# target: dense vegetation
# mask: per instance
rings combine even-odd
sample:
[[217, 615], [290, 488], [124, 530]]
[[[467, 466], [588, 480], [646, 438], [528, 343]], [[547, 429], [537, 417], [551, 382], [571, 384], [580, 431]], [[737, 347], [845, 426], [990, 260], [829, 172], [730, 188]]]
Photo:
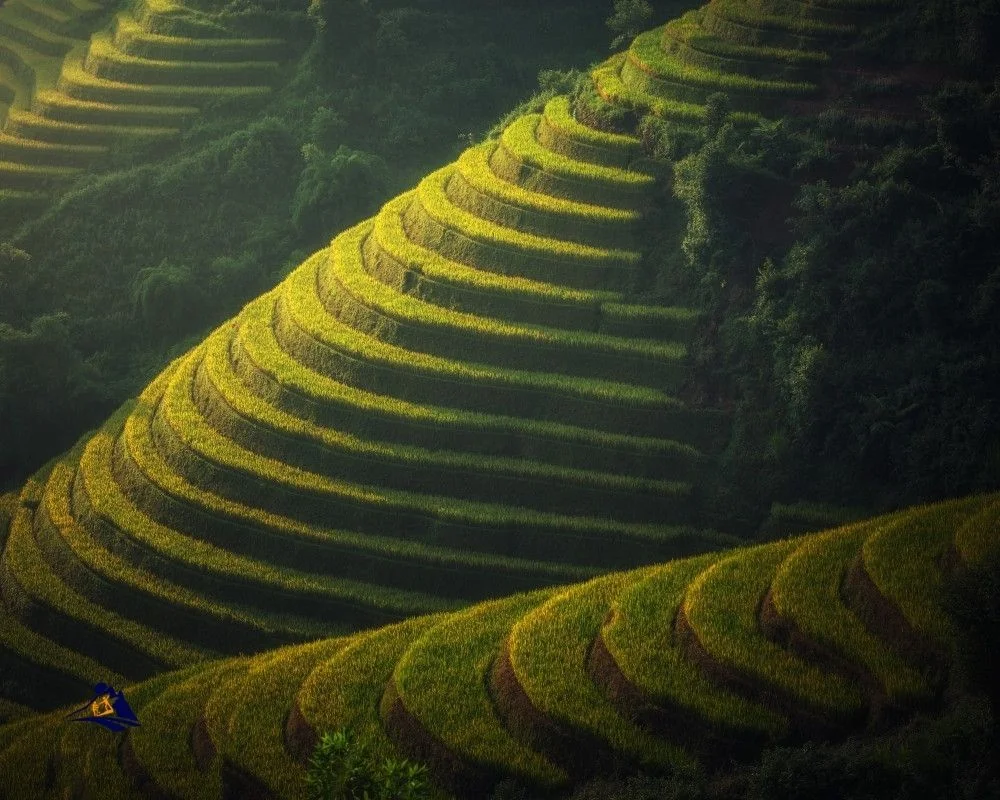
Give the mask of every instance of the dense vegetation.
[[959, 81], [929, 95], [910, 114], [896, 119], [854, 117], [849, 107], [865, 97], [859, 93], [809, 124], [789, 118], [744, 132], [724, 123], [677, 167], [676, 193], [686, 205], [689, 220], [684, 243], [692, 291], [714, 310], [714, 324], [701, 343], [703, 392], [736, 403], [735, 437], [726, 460], [745, 497], [810, 497], [847, 504], [889, 507], [995, 487], [1000, 455], [997, 327], [999, 274], [992, 255], [1000, 245], [997, 141], [1000, 136], [1000, 92]]

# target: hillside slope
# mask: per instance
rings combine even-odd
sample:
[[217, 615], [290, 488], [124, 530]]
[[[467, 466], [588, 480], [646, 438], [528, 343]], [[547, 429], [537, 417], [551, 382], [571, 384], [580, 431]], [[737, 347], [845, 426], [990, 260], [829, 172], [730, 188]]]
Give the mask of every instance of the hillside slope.
[[535, 591], [342, 638], [327, 639], [247, 657], [212, 662], [127, 687], [126, 693], [142, 724], [118, 739], [66, 721], [61, 711], [0, 726], [0, 772], [12, 797], [132, 797], [139, 786], [146, 797], [305, 797], [304, 765], [321, 732], [348, 726], [373, 753], [400, 755], [426, 762], [438, 787], [462, 797], [483, 798], [501, 778], [515, 777], [536, 787], [553, 789], [618, 769], [682, 774], [751, 757], [766, 745], [889, 729], [920, 709], [936, 709], [953, 657], [953, 632], [941, 606], [942, 583], [951, 570], [995, 555], [1000, 494], [919, 507], [830, 531], [618, 573], [561, 588]]
[[[629, 303], [641, 267], [634, 231], [655, 181], [633, 137], [596, 132], [573, 121], [563, 96], [538, 115], [522, 116], [496, 141], [478, 146], [385, 206], [378, 216], [344, 233], [154, 380], [135, 405], [22, 492], [3, 551], [0, 593], [12, 613], [2, 632], [8, 651], [40, 668], [85, 675], [25, 644], [11, 628], [21, 625], [132, 679], [222, 653], [246, 651], [386, 622], [463, 603], [715, 547], [733, 540], [695, 527], [700, 477], [726, 423], [719, 412], [689, 410], [674, 394], [684, 379], [684, 342], [697, 316], [689, 309]], [[42, 702], [41, 698], [5, 688], [14, 700]]]

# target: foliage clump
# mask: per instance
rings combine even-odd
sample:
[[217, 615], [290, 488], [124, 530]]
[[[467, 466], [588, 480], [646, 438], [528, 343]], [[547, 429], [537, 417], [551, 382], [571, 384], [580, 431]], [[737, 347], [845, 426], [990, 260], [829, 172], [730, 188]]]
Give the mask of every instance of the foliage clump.
[[377, 760], [363, 743], [348, 728], [324, 733], [317, 744], [310, 761], [307, 778], [310, 800], [425, 800], [430, 797], [427, 767], [404, 759], [385, 758]]

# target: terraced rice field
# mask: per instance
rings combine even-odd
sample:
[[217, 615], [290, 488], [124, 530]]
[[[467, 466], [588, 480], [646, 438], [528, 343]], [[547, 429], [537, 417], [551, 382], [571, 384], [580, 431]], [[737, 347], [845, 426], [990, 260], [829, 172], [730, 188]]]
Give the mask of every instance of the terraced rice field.
[[228, 101], [244, 113], [272, 91], [290, 47], [284, 37], [244, 30], [219, 20], [233, 19], [164, 0], [135, 3], [130, 11], [115, 11], [113, 5], [97, 0], [9, 0], [0, 11], [0, 203], [19, 203], [42, 199], [65, 186], [84, 170], [99, 169], [111, 147], [130, 142], [169, 142], [207, 105]]
[[821, 101], [831, 93], [829, 68], [837, 66], [837, 56], [865, 27], [877, 25], [900, 4], [894, 0], [825, 0], [821, 4], [796, 0], [789, 2], [746, 2], [742, 0], [713, 0], [709, 4], [635, 38], [627, 51], [608, 60], [594, 72], [598, 92], [607, 100], [647, 110], [674, 121], [691, 123], [703, 118], [706, 99], [715, 92], [727, 93], [736, 122], [748, 122], [783, 114], [796, 102]]
[[[726, 429], [724, 414], [689, 408], [675, 396], [685, 379], [686, 343], [698, 318], [691, 309], [634, 302], [642, 280], [636, 230], [655, 184], [633, 137], [590, 130], [573, 120], [566, 98], [556, 98], [542, 114], [520, 118], [498, 140], [477, 146], [306, 260], [295, 272], [163, 372], [136, 401], [4, 504], [8, 532], [0, 566], [0, 595], [7, 610], [4, 651], [45, 677], [13, 680], [1, 693], [17, 704], [56, 705], [104, 672], [130, 681], [228, 654], [253, 652], [458, 608], [478, 600], [584, 579], [605, 571], [716, 548], [735, 540], [697, 527], [700, 482]], [[49, 677], [59, 689], [50, 696], [35, 690]]]
[[437, 788], [456, 797], [485, 797], [499, 779], [512, 777], [549, 790], [617, 768], [673, 774], [750, 757], [766, 744], [841, 737], [898, 723], [916, 710], [937, 706], [952, 650], [952, 634], [941, 609], [941, 583], [949, 570], [995, 553], [1000, 496], [994, 494], [926, 506], [816, 534], [605, 575], [586, 582], [522, 593], [456, 611], [419, 617], [371, 631], [200, 664], [126, 687], [126, 693], [142, 724], [118, 741], [64, 721], [60, 712], [15, 720], [0, 728], [0, 773], [15, 796], [129, 797], [140, 786], [145, 794], [182, 798], [305, 797], [305, 764], [321, 732], [347, 726], [379, 756], [404, 756], [428, 763]]

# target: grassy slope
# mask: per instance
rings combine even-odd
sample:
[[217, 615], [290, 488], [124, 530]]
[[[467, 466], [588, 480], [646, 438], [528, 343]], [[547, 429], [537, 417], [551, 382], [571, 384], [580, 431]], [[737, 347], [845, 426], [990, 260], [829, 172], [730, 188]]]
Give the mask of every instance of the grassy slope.
[[[349, 725], [377, 750], [428, 761], [436, 783], [461, 796], [481, 796], [498, 779], [510, 774], [539, 785], [559, 786], [617, 765], [685, 772], [694, 760], [710, 764], [726, 760], [739, 743], [745, 758], [765, 746], [831, 729], [836, 736], [880, 729], [941, 701], [942, 664], [951, 664], [954, 643], [950, 626], [933, 621], [941, 617], [941, 582], [948, 574], [936, 557], [943, 546], [973, 560], [995, 555], [997, 546], [977, 533], [997, 522], [998, 496], [921, 507], [818, 534], [611, 575], [582, 584], [521, 595], [372, 632], [279, 650], [247, 661], [214, 662], [129, 688], [145, 726], [125, 740], [156, 785], [188, 797], [213, 797], [260, 781], [284, 799], [305, 796], [303, 757], [319, 731]], [[858, 589], [831, 600], [823, 585], [786, 578], [803, 567], [802, 557], [823, 565], [838, 562], [841, 574], [860, 568], [888, 586], [923, 563], [924, 591], [896, 600], [890, 589]], [[30, 764], [41, 764], [64, 737], [57, 712], [0, 727], [0, 769], [6, 770], [30, 752]], [[105, 763], [114, 772], [137, 775], [132, 759], [120, 764], [103, 751], [103, 737], [76, 738], [55, 778], [54, 792], [79, 773], [72, 764]], [[197, 722], [215, 754], [196, 783], [187, 729]], [[901, 616], [893, 635], [883, 624], [857, 617], [865, 603]], [[15, 791], [45, 784], [45, 776], [33, 767], [10, 772]], [[894, 689], [910, 673], [931, 693], [920, 699]], [[655, 712], [686, 722], [665, 727], [656, 723]], [[883, 541], [906, 537], [909, 548], [882, 548]], [[775, 636], [776, 623], [795, 631], [794, 638]], [[689, 623], [671, 622], [679, 602]], [[873, 670], [872, 652], [892, 653]], [[883, 703], [886, 691], [897, 701], [890, 714]], [[774, 596], [776, 616], [769, 616], [765, 596]], [[867, 708], [867, 718], [852, 715], [856, 702]], [[837, 688], [850, 675], [850, 692]], [[799, 667], [775, 669], [776, 660]], [[641, 714], [632, 703], [644, 697]]]

